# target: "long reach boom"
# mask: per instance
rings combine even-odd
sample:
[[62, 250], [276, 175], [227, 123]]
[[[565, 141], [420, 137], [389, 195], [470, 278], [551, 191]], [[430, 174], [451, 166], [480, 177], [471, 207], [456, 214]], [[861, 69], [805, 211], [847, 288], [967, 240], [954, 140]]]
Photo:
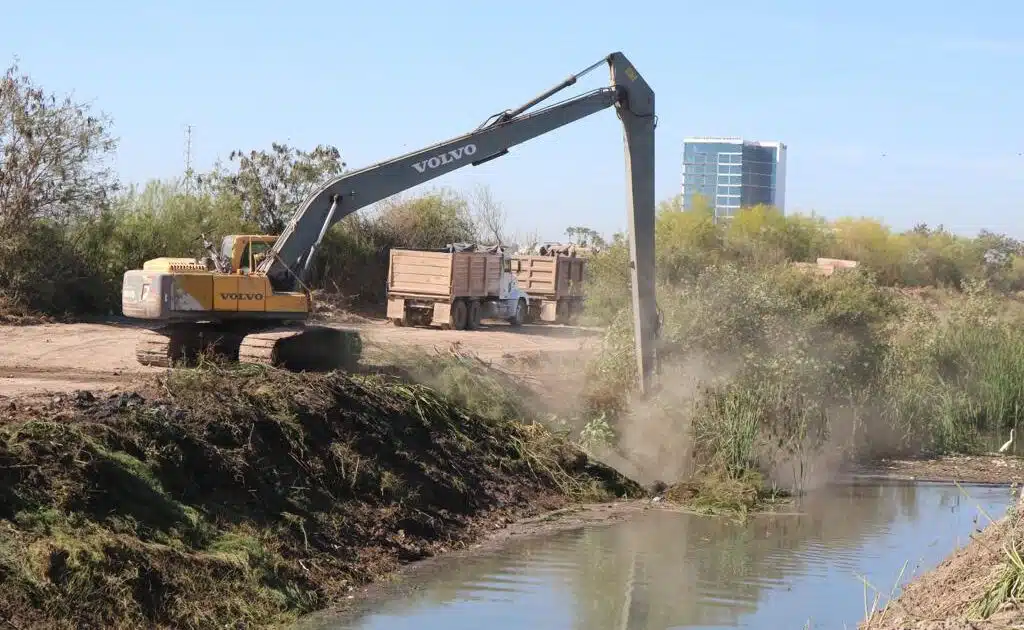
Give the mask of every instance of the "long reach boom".
[[[475, 166], [506, 154], [509, 148], [613, 106], [623, 124], [628, 190], [630, 249], [636, 353], [640, 392], [648, 391], [655, 367], [654, 348], [658, 325], [654, 278], [655, 160], [655, 108], [653, 91], [621, 52], [615, 52], [517, 108], [495, 115], [474, 131], [415, 152], [340, 175], [322, 185], [303, 202], [256, 272], [266, 274], [275, 291], [291, 291], [304, 281], [317, 248], [329, 228], [339, 220], [364, 207], [470, 164]], [[528, 113], [529, 109], [577, 82], [578, 78], [606, 62], [609, 66], [612, 84]]]

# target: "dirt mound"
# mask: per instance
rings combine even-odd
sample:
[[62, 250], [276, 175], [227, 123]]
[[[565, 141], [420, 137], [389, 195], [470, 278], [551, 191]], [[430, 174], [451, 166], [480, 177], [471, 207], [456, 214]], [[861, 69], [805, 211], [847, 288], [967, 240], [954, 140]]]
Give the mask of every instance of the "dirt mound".
[[18, 628], [249, 627], [282, 622], [324, 606], [357, 586], [412, 560], [465, 544], [499, 523], [565, 503], [566, 499], [641, 493], [638, 487], [607, 468], [597, 465], [538, 425], [475, 418], [432, 389], [379, 375], [310, 376], [243, 368], [175, 372], [159, 385], [160, 397], [148, 399], [136, 392], [99, 398], [86, 392], [56, 398], [42, 406], [5, 408], [0, 433], [0, 619]]

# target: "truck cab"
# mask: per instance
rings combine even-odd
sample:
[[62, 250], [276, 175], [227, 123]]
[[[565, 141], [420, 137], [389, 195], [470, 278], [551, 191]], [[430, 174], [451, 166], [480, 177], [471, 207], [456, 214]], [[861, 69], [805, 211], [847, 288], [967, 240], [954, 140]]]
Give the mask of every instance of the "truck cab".
[[519, 287], [518, 279], [518, 275], [521, 271], [521, 261], [515, 258], [511, 255], [503, 252], [501, 263], [501, 277], [499, 283], [499, 292], [498, 299], [511, 302], [509, 308], [512, 308], [520, 299], [529, 300], [529, 295]]

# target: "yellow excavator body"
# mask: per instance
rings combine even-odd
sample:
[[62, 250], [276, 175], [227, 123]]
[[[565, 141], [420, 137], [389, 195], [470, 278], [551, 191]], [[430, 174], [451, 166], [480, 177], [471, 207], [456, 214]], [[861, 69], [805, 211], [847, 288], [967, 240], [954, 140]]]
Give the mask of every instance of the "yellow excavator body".
[[146, 365], [168, 367], [178, 361], [191, 362], [205, 349], [245, 362], [281, 365], [298, 369], [329, 369], [349, 366], [361, 351], [357, 332], [305, 324], [312, 313], [312, 302], [308, 291], [275, 291], [266, 275], [255, 270], [278, 237], [269, 235], [232, 235], [224, 238], [220, 252], [221, 260], [231, 268], [219, 271], [212, 262], [193, 258], [161, 257], [146, 261], [141, 268], [124, 273], [122, 293], [122, 312], [129, 317], [162, 323], [159, 327], [142, 333], [136, 348], [137, 361]]

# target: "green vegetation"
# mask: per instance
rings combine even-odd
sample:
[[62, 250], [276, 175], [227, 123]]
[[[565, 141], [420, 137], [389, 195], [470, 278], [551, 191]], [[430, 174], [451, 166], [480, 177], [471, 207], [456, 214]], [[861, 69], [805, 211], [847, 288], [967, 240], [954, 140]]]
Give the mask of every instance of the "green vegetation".
[[982, 595], [970, 609], [971, 616], [976, 618], [987, 619], [1000, 610], [1007, 602], [1018, 601], [1024, 594], [1024, 561], [1021, 554], [1024, 547], [1024, 535], [1022, 531], [1019, 514], [1011, 514], [1008, 518], [1014, 520], [1009, 525], [1011, 530], [1001, 550], [1004, 556], [1004, 560], [998, 578]]
[[[770, 207], [748, 208], [728, 224], [715, 223], [707, 210], [681, 211], [677, 200], [661, 205], [657, 222], [659, 302], [664, 316], [660, 355], [666, 365], [661, 393], [635, 410], [626, 386], [636, 377], [627, 278], [628, 248], [620, 235], [593, 260], [587, 312], [593, 323], [608, 326], [603, 351], [590, 364], [584, 416], [609, 428], [602, 433], [624, 459], [645, 458], [650, 471], [697, 472], [726, 479], [748, 479], [752, 472], [794, 490], [814, 482], [821, 463], [880, 456], [986, 451], [1024, 417], [1024, 314], [1015, 292], [1020, 288], [1024, 249], [1011, 239], [986, 234], [971, 239], [921, 227], [897, 234], [870, 220], [826, 221], [817, 217], [785, 216]], [[788, 263], [820, 257], [855, 257], [862, 266], [825, 276], [806, 272]], [[649, 430], [655, 422], [663, 428], [656, 436], [663, 448], [656, 454], [629, 452], [630, 435]], [[664, 448], [666, 431], [674, 441], [673, 448]]]
[[[218, 164], [208, 173], [187, 173], [183, 178], [124, 187], [105, 165], [117, 147], [107, 118], [93, 113], [87, 105], [49, 95], [14, 65], [0, 79], [0, 235], [0, 314], [23, 315], [31, 313], [61, 316], [119, 313], [121, 274], [156, 256], [201, 256], [201, 234], [216, 238], [233, 233], [280, 233], [294, 209], [319, 183], [346, 170], [339, 149], [321, 145], [308, 152], [274, 142], [269, 150], [233, 151], [227, 164]], [[485, 187], [465, 195], [441, 188], [416, 197], [393, 198], [340, 221], [325, 239], [314, 273], [312, 287], [342, 294], [359, 305], [376, 305], [383, 299], [388, 249], [394, 246], [442, 248], [447, 242], [505, 239], [504, 212]]]
[[[1014, 293], [1024, 288], [1024, 248], [1012, 239], [987, 232], [968, 238], [922, 225], [900, 234], [871, 219], [826, 220], [815, 216], [785, 216], [770, 207], [748, 208], [729, 223], [716, 223], [707, 205], [684, 212], [677, 197], [659, 206], [656, 237], [659, 297], [665, 318], [662, 352], [669, 374], [657, 414], [679, 448], [646, 467], [680, 474], [698, 471], [737, 479], [752, 471], [783, 485], [800, 485], [810, 473], [791, 469], [837, 449], [845, 456], [975, 451], [985, 447], [985, 439], [1016, 424], [1022, 408], [1024, 363], [1019, 323], [1024, 313]], [[37, 312], [56, 315], [117, 312], [121, 274], [154, 256], [199, 254], [199, 235], [279, 231], [292, 210], [316, 184], [345, 170], [339, 149], [322, 145], [308, 152], [276, 143], [267, 151], [236, 151], [210, 172], [123, 189], [104, 165], [116, 145], [105, 118], [74, 102], [54, 99], [12, 67], [0, 83], [0, 138], [4, 167], [0, 172], [0, 310], [13, 315]], [[434, 247], [459, 240], [511, 240], [505, 232], [503, 210], [484, 188], [469, 196], [442, 189], [418, 197], [394, 198], [342, 220], [329, 234], [314, 268], [313, 287], [347, 298], [351, 304], [381, 309], [388, 249], [395, 246]], [[568, 226], [566, 234], [575, 241], [602, 249], [591, 261], [587, 317], [608, 329], [604, 351], [590, 364], [584, 408], [575, 426], [584, 445], [611, 444], [636, 459], [622, 443], [636, 417], [628, 394], [634, 371], [628, 302], [628, 249], [621, 234], [608, 241], [586, 226]], [[856, 258], [862, 267], [825, 278], [803, 273], [788, 263], [821, 257]]]

